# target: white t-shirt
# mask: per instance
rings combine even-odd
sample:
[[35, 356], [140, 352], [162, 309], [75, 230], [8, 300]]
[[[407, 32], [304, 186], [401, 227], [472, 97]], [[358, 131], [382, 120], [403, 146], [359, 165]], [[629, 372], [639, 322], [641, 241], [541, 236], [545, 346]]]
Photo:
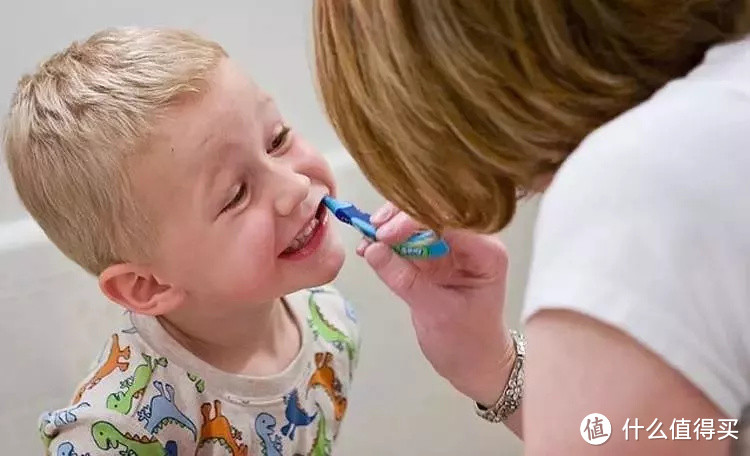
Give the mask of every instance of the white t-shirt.
[[173, 456], [181, 455], [288, 456], [304, 454], [323, 455], [331, 454], [348, 406], [348, 397], [360, 346], [359, 332], [352, 306], [330, 286], [310, 290], [301, 290], [285, 297], [286, 305], [297, 321], [302, 340], [300, 350], [294, 360], [280, 373], [264, 377], [255, 377], [224, 372], [203, 361], [172, 338], [154, 317], [132, 314], [124, 316], [88, 377], [80, 386], [71, 406], [42, 414], [39, 429], [48, 454], [58, 456], [86, 455]]
[[593, 132], [562, 166], [542, 202], [535, 235], [534, 254], [523, 316], [524, 321], [541, 309], [570, 309], [603, 321], [627, 333], [689, 379], [729, 416], [738, 417], [743, 406], [750, 403], [750, 38], [740, 42], [718, 46], [707, 53], [705, 60], [685, 78], [669, 83], [648, 100]]

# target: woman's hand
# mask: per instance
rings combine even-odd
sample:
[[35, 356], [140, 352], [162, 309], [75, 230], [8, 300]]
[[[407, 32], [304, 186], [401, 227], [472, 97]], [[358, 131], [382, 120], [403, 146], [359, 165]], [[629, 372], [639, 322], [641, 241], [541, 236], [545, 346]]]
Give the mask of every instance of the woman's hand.
[[395, 254], [389, 246], [402, 242], [422, 227], [414, 220], [388, 203], [371, 218], [378, 229], [377, 235], [380, 242], [372, 243], [364, 241], [356, 251], [364, 257], [385, 284], [410, 306], [412, 320], [422, 351], [438, 373], [449, 381], [460, 391], [479, 403], [491, 406], [501, 395], [514, 361], [514, 346], [503, 320], [503, 308], [505, 297], [508, 260], [504, 246], [494, 237], [461, 230], [446, 231], [443, 236], [450, 246], [450, 255], [434, 260], [407, 260]]

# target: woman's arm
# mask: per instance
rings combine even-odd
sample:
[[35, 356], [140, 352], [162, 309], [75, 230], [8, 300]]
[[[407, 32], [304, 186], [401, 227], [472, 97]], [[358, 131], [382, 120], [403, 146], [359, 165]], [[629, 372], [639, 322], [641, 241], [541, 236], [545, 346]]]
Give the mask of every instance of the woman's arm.
[[[719, 431], [724, 414], [680, 374], [628, 336], [609, 326], [577, 313], [566, 311], [545, 311], [532, 318], [527, 325], [527, 335], [530, 340], [526, 364], [526, 388], [522, 405], [504, 424], [524, 442], [527, 456], [604, 454], [611, 455], [649, 454], [690, 456], [727, 454], [733, 439], [715, 433], [709, 441], [700, 432], [696, 438], [696, 428]], [[508, 368], [499, 378], [475, 376], [471, 384], [457, 375], [450, 381], [462, 385], [459, 390], [475, 391], [474, 399], [489, 406], [500, 393], [508, 374]], [[611, 421], [610, 438], [601, 446], [586, 444], [580, 432], [582, 420], [591, 413], [601, 413]], [[624, 428], [628, 422], [628, 441]], [[677, 436], [689, 439], [677, 440]]]
[[[526, 455], [631, 454], [694, 455], [727, 453], [729, 439], [714, 435], [710, 441], [696, 439], [694, 430], [696, 419], [713, 420], [713, 428], [718, 431], [722, 414], [705, 396], [679, 373], [627, 335], [598, 321], [570, 311], [549, 310], [539, 312], [530, 319], [527, 326], [526, 388], [521, 408], [504, 423], [526, 442]], [[387, 285], [408, 303], [421, 348], [436, 370], [461, 392], [485, 405], [490, 405], [502, 392], [512, 364], [511, 345], [502, 317], [507, 260], [504, 249], [494, 238], [463, 232], [447, 232], [452, 249], [451, 258], [437, 262], [410, 262], [396, 256], [382, 243], [358, 249]], [[582, 439], [580, 428], [583, 418], [594, 411], [608, 416], [612, 425], [612, 436], [603, 446], [591, 446]], [[388, 243], [403, 240], [418, 227], [414, 221], [388, 205], [385, 218], [393, 231], [380, 230], [378, 236]], [[691, 439], [682, 441], [673, 438], [688, 421]], [[623, 428], [629, 417], [631, 426], [627, 442]], [[667, 438], [656, 441], [662, 431]], [[635, 426], [639, 426], [636, 441]]]
[[[695, 424], [697, 419], [712, 419], [714, 430], [721, 428], [718, 420], [726, 418], [703, 394], [680, 374], [634, 340], [618, 330], [578, 313], [561, 310], [547, 310], [534, 315], [527, 324], [528, 349], [526, 393], [524, 399], [523, 425], [526, 454], [530, 456], [604, 454], [611, 456], [641, 454], [670, 456], [715, 455], [728, 454], [731, 437], [718, 441], [719, 435], [713, 435], [712, 440], [696, 439]], [[601, 446], [592, 446], [585, 442], [580, 433], [580, 427], [584, 417], [594, 412], [603, 414], [611, 421], [611, 437]], [[689, 440], [674, 440], [672, 432], [673, 420], [689, 420]], [[677, 436], [686, 421], [676, 421], [673, 428]], [[623, 427], [629, 418], [630, 427], [626, 442]], [[637, 417], [639, 426], [637, 442], [634, 428]], [[667, 439], [655, 440], [662, 431]], [[649, 430], [655, 419], [656, 424]]]

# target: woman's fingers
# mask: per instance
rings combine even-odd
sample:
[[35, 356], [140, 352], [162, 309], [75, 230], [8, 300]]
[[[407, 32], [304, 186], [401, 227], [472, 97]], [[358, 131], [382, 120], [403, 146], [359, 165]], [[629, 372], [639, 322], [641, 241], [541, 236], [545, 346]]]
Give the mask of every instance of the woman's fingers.
[[360, 242], [356, 249], [356, 252], [358, 256], [363, 257], [364, 255], [365, 250], [371, 243], [368, 238], [363, 238]]
[[378, 227], [390, 219], [399, 212], [399, 209], [390, 202], [388, 202], [385, 204], [372, 215], [370, 221], [374, 226]]
[[415, 233], [423, 228], [422, 226], [390, 202], [388, 202], [372, 215], [370, 221], [377, 229], [377, 240], [392, 245], [403, 242]]
[[369, 244], [364, 250], [363, 255], [370, 266], [384, 283], [397, 295], [409, 304], [412, 302], [412, 292], [419, 275], [419, 269], [413, 264], [407, 260], [398, 256], [389, 246], [380, 242]]
[[376, 233], [378, 240], [390, 245], [394, 245], [402, 242], [406, 240], [418, 231], [422, 230], [424, 227], [404, 212], [399, 212], [379, 227]]

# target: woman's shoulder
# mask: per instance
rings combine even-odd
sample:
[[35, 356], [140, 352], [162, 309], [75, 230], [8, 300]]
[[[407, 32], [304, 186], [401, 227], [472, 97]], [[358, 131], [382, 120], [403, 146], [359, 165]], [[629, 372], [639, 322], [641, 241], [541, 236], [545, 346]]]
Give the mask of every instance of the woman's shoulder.
[[[737, 42], [718, 46], [708, 52], [704, 61], [684, 77], [668, 83], [647, 100], [603, 125], [588, 136], [565, 163], [558, 177], [563, 180], [569, 175], [576, 180], [586, 179], [585, 174], [592, 173], [606, 177], [613, 186], [644, 177], [642, 185], [649, 186], [648, 179], [664, 177], [664, 173], [681, 177], [693, 177], [710, 172], [728, 171], [730, 179], [733, 170], [750, 171], [750, 156], [746, 152], [750, 143], [750, 77], [750, 38]], [[657, 183], [662, 179], [654, 179], [652, 185]]]
[[750, 340], [745, 326], [750, 319], [750, 290], [747, 286], [747, 273], [750, 269], [750, 178], [750, 99], [733, 84], [724, 84], [716, 71], [714, 78], [689, 76], [668, 85], [650, 99], [594, 131], [563, 164], [543, 199], [536, 227], [532, 268], [526, 293], [524, 315], [527, 319], [542, 309], [566, 309], [585, 314], [628, 334], [690, 380], [729, 415], [736, 416], [740, 406], [750, 401]]
[[750, 212], [750, 201], [741, 196], [750, 194], [750, 134], [750, 78], [747, 97], [727, 84], [706, 84], [704, 79], [694, 80], [689, 77], [669, 84], [647, 101], [607, 123], [589, 135], [562, 165], [546, 194], [542, 212], [557, 206], [577, 206], [583, 210], [592, 207], [603, 210], [617, 203], [636, 205], [642, 209], [661, 204], [676, 209], [675, 204], [681, 204], [683, 210], [705, 219], [706, 213], [698, 214], [693, 209], [725, 212], [725, 205], [742, 206]]
[[689, 77], [664, 88], [650, 99], [601, 127], [584, 140], [565, 162], [555, 176], [542, 201], [536, 229], [537, 256], [544, 256], [546, 251], [555, 252], [570, 244], [570, 239], [559, 246], [560, 236], [590, 236], [584, 240], [586, 245], [600, 244], [600, 253], [615, 253], [619, 244], [628, 243], [632, 247], [658, 244], [659, 251], [676, 255], [690, 242], [692, 250], [714, 250], [721, 245], [750, 257], [750, 246], [746, 234], [750, 229], [750, 140], [750, 96], [745, 97], [725, 86], [691, 82]]

